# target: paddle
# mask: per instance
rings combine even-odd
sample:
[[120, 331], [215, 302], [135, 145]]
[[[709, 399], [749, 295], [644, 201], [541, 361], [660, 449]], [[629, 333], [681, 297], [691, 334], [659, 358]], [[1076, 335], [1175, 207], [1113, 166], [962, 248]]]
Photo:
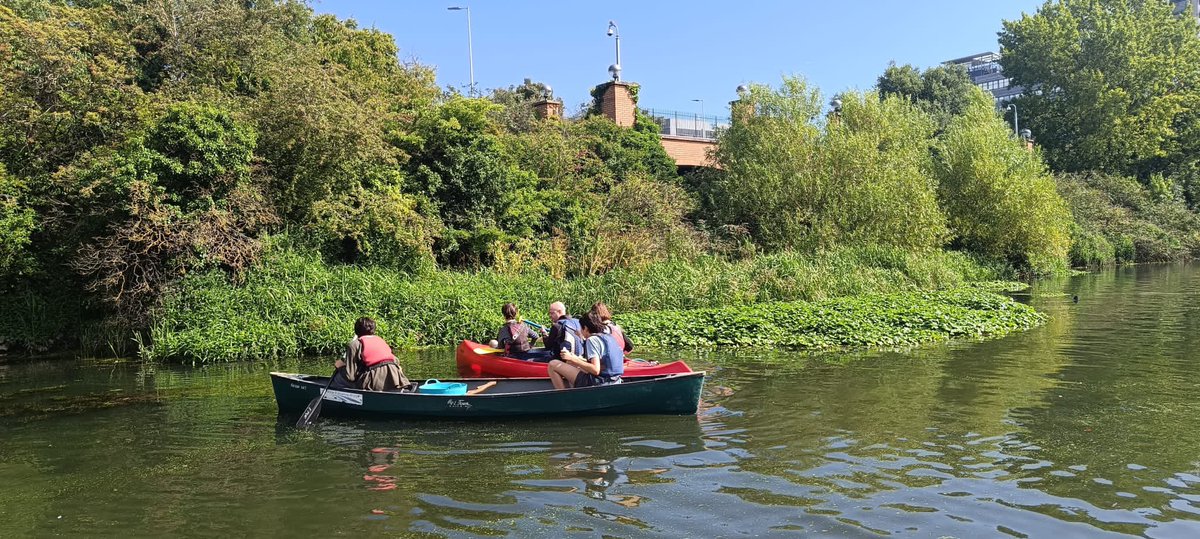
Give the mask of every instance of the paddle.
[[523, 319], [522, 322], [535, 328], [540, 329], [545, 329], [545, 326], [526, 319]]
[[472, 350], [477, 354], [493, 354], [506, 352], [503, 349], [495, 348], [483, 345], [479, 345]]
[[306, 428], [314, 422], [319, 415], [325, 394], [332, 384], [334, 380], [334, 375], [331, 375], [328, 383], [322, 390], [320, 394], [309, 403], [296, 424], [296, 428]]
[[497, 384], [497, 382], [493, 380], [494, 381], [490, 381], [471, 390], [466, 393], [468, 395], [474, 395], [482, 392], [488, 389]]

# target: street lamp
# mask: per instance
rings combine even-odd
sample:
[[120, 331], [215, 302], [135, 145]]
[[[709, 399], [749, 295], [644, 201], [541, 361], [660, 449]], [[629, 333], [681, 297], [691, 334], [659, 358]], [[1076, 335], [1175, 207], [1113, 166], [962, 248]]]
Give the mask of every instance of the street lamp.
[[1018, 112], [1017, 108], [1015, 104], [1010, 104], [1005, 107], [1006, 110], [1011, 110], [1013, 113], [1014, 121], [1013, 128], [1014, 136], [1019, 136], [1020, 131], [1019, 130]]
[[607, 35], [615, 38], [615, 63], [609, 67], [609, 71], [615, 81], [620, 81], [620, 73], [621, 69], [620, 60], [620, 41], [619, 30], [614, 21], [610, 20], [607, 29]]
[[692, 102], [698, 102], [700, 105], [700, 116], [696, 123], [696, 128], [702, 138], [706, 135], [705, 123], [706, 123], [704, 115], [704, 99], [691, 99]]
[[467, 19], [468, 41], [469, 58], [470, 78], [469, 94], [474, 95], [475, 91], [475, 85], [473, 65], [473, 49], [471, 23], [470, 10], [469, 6], [452, 6], [447, 8], [449, 11], [465, 11]]

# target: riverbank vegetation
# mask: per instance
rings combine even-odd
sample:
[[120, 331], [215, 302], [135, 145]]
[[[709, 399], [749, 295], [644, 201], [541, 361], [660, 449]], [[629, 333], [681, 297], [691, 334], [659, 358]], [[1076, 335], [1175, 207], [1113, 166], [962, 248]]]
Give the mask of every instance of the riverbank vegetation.
[[844, 297], [814, 302], [761, 303], [742, 307], [724, 307], [678, 311], [655, 311], [624, 315], [619, 321], [628, 333], [642, 343], [654, 346], [685, 346], [694, 347], [739, 346], [817, 348], [879, 346], [890, 347], [911, 346], [954, 339], [993, 337], [1038, 326], [1045, 322], [1045, 317], [1028, 306], [983, 290], [959, 290]]
[[[568, 120], [539, 119], [530, 111], [546, 87], [530, 81], [476, 98], [437, 88], [432, 67], [403, 61], [391, 35], [316, 12], [300, 0], [164, 2], [0, 2], [0, 300], [12, 314], [0, 319], [0, 347], [35, 351], [81, 344], [96, 352], [198, 360], [249, 358], [331, 350], [359, 315], [374, 314], [399, 344], [416, 345], [484, 337], [498, 321], [498, 305], [510, 299], [535, 312], [557, 298], [578, 310], [601, 298], [621, 313], [723, 307], [959, 288], [964, 282], [1057, 272], [1083, 265], [1182, 259], [1200, 253], [1193, 157], [1200, 142], [1196, 64], [1165, 58], [1159, 63], [1121, 61], [1124, 56], [1198, 48], [1194, 22], [1152, 2], [1119, 3], [1120, 10], [1139, 10], [1138, 47], [1104, 49], [1126, 19], [1095, 27], [1088, 2], [1058, 1], [1004, 28], [1005, 68], [1030, 89], [1049, 84], [1063, 91], [1030, 93], [1017, 101], [1039, 141], [1031, 148], [1010, 135], [1007, 122], [960, 68], [890, 66], [874, 91], [840, 93], [838, 110], [824, 110], [825, 97], [800, 77], [786, 77], [778, 87], [756, 84], [734, 105], [732, 125], [720, 133], [712, 169], [681, 175], [660, 145], [656, 120], [638, 112], [633, 128], [621, 128], [589, 106]], [[1094, 101], [1114, 104], [1101, 116], [1113, 130], [1056, 130], [1055, 118]], [[1071, 63], [1037, 64], [1047, 47], [1073, 51], [1107, 76], [1093, 87], [1067, 77]], [[1084, 52], [1074, 51], [1074, 38], [1042, 35], [1044, 19], [1078, 31]], [[1133, 86], [1154, 96], [1152, 103], [1120, 97]], [[1071, 153], [1072, 144], [1085, 144], [1096, 151]]]
[[512, 274], [495, 271], [431, 271], [416, 276], [390, 269], [326, 264], [318, 252], [306, 252], [272, 239], [262, 263], [250, 270], [238, 286], [230, 286], [224, 273], [215, 271], [187, 276], [177, 292], [169, 296], [150, 334], [155, 345], [145, 351], [152, 358], [185, 358], [202, 361], [282, 357], [340, 351], [346, 340], [345, 322], [370, 311], [380, 318], [379, 333], [396, 346], [455, 345], [461, 338], [490, 339], [503, 321], [498, 305], [515, 300], [527, 319], [544, 320], [547, 304], [564, 300], [572, 314], [582, 312], [601, 299], [618, 312], [672, 311], [729, 306], [748, 306], [768, 302], [819, 302], [840, 297], [952, 289], [1001, 277], [1001, 268], [987, 267], [961, 253], [941, 252], [918, 254], [895, 248], [842, 248], [807, 256], [787, 252], [734, 262], [718, 257], [702, 257], [689, 261], [665, 261], [635, 270], [619, 269], [595, 276], [561, 280], [539, 273]]

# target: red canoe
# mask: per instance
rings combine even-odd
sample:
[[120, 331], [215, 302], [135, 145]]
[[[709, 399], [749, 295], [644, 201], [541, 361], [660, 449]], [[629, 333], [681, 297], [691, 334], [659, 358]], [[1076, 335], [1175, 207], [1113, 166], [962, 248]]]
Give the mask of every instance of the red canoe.
[[[547, 363], [520, 360], [504, 357], [497, 354], [476, 353], [476, 349], [487, 350], [486, 346], [464, 339], [456, 351], [456, 363], [461, 376], [469, 378], [492, 378], [496, 377], [513, 378], [548, 378]], [[693, 372], [684, 361], [677, 361], [661, 364], [655, 362], [625, 361], [625, 376], [644, 376]]]

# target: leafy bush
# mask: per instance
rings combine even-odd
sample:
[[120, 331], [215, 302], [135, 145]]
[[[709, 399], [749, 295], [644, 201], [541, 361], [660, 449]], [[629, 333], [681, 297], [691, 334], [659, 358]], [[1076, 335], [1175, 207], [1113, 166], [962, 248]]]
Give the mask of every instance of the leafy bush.
[[842, 244], [855, 245], [883, 244], [920, 250], [940, 247], [946, 234], [945, 219], [937, 205], [935, 185], [928, 173], [929, 146], [934, 128], [928, 116], [903, 99], [891, 97], [880, 100], [873, 94], [843, 94], [841, 115], [820, 123], [821, 95], [798, 78], [786, 78], [778, 91], [756, 84], [746, 98], [754, 113], [736, 114], [732, 125], [720, 135], [714, 157], [723, 169], [706, 198], [717, 221], [709, 225], [744, 225], [757, 243], [767, 251], [820, 249]]
[[30, 236], [35, 226], [34, 213], [25, 200], [27, 188], [24, 183], [8, 175], [0, 163], [0, 277], [20, 271], [26, 267], [30, 258], [27, 248], [30, 243]]
[[950, 121], [935, 147], [934, 167], [943, 206], [947, 212], [951, 229], [963, 247], [986, 256], [1006, 259], [1016, 267], [1029, 268], [1038, 273], [1051, 273], [1065, 267], [1070, 246], [1069, 228], [1071, 216], [1038, 154], [1022, 147], [1022, 143], [1013, 139], [1007, 126], [996, 114], [992, 100], [977, 88], [970, 94], [971, 102], [961, 114]]
[[[1085, 174], [1064, 174], [1056, 177], [1057, 190], [1067, 202], [1077, 226], [1073, 232], [1072, 265], [1081, 266], [1109, 263], [1160, 262], [1190, 258], [1200, 255], [1200, 216], [1189, 210], [1183, 200], [1176, 198], [1157, 199], [1134, 178], [1096, 173]], [[1105, 243], [1111, 245], [1112, 253], [1110, 258]]]
[[227, 111], [204, 105], [186, 103], [170, 105], [145, 136], [132, 139], [116, 151], [93, 155], [80, 169], [66, 171], [60, 179], [80, 195], [77, 201], [87, 217], [104, 225], [105, 233], [88, 240], [71, 264], [88, 279], [88, 287], [116, 309], [123, 319], [138, 325], [146, 322], [151, 307], [168, 284], [189, 271], [213, 266], [236, 272], [247, 267], [258, 257], [258, 233], [277, 219], [256, 185], [251, 183], [250, 166], [255, 139], [254, 130], [234, 120]]

